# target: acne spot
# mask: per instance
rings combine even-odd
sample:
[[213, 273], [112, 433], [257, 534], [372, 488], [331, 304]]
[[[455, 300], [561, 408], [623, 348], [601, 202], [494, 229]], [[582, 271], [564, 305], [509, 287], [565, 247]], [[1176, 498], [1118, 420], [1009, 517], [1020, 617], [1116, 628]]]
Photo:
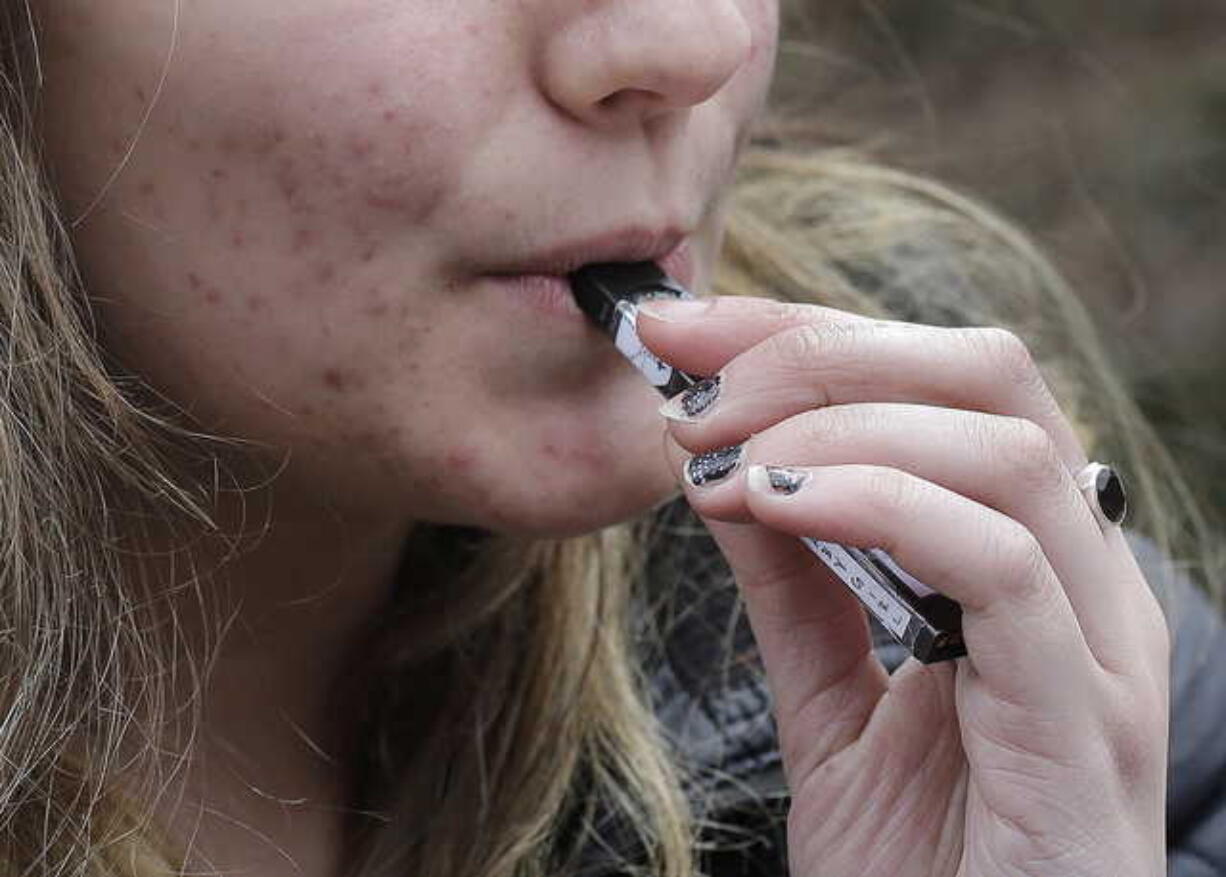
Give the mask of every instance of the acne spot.
[[152, 180], [146, 180], [141, 182], [138, 188], [138, 192], [142, 197], [147, 198], [152, 197], [156, 191], [156, 186]]
[[365, 200], [367, 205], [373, 209], [390, 211], [391, 212], [407, 212], [411, 206], [407, 199], [398, 197], [375, 194], [369, 194]]
[[330, 390], [337, 392], [343, 392], [346, 387], [346, 378], [338, 369], [330, 368], [323, 372], [323, 384]]
[[189, 272], [187, 278], [190, 288], [194, 291], [198, 291], [202, 285], [200, 278], [195, 272]]
[[147, 101], [147, 94], [144, 88], [140, 85], [136, 85], [134, 88], [134, 95], [137, 101], [143, 103]]
[[364, 249], [360, 256], [361, 261], [364, 263], [369, 263], [373, 261], [378, 252], [378, 246], [374, 244], [371, 244]]
[[336, 278], [336, 267], [331, 263], [323, 263], [317, 268], [316, 275], [316, 279], [322, 284], [329, 284]]
[[330, 391], [341, 393], [351, 390], [361, 389], [365, 382], [357, 375], [344, 373], [338, 368], [329, 368], [323, 372], [323, 383]]
[[371, 302], [365, 310], [366, 314], [372, 317], [380, 317], [384, 316], [388, 313], [389, 307], [388, 303], [382, 299], [382, 293], [379, 287], [372, 287], [369, 292]]
[[246, 240], [245, 235], [240, 231], [235, 231], [231, 237], [231, 242], [233, 249], [240, 250], [244, 248]]
[[300, 184], [294, 162], [288, 159], [283, 159], [278, 163], [274, 173], [275, 184], [283, 197], [287, 202], [293, 202], [299, 192]]
[[292, 252], [297, 253], [301, 253], [308, 249], [314, 243], [315, 237], [314, 231], [308, 228], [300, 228], [295, 230], [292, 243]]
[[598, 449], [586, 446], [571, 448], [563, 448], [551, 441], [544, 441], [540, 447], [542, 455], [551, 461], [564, 464], [570, 467], [599, 470], [606, 465], [606, 460]]
[[210, 178], [216, 181], [220, 181], [224, 180], [229, 176], [226, 170], [222, 168], [213, 168], [210, 172]]
[[367, 87], [367, 93], [373, 97], [379, 97], [383, 95], [384, 91], [383, 83], [379, 81], [371, 81]]
[[473, 37], [479, 37], [482, 31], [482, 27], [476, 23], [470, 23], [465, 26], [466, 33]]
[[445, 466], [450, 470], [456, 472], [462, 472], [471, 470], [475, 461], [475, 455], [472, 450], [461, 447], [459, 448], [454, 448], [445, 455]]
[[187, 150], [192, 153], [199, 153], [202, 147], [202, 142], [197, 138], [189, 138], [186, 143]]
[[210, 305], [215, 305], [221, 302], [222, 297], [220, 291], [215, 287], [211, 287], [205, 292], [204, 299]]
[[247, 303], [248, 309], [252, 312], [257, 312], [263, 310], [265, 303], [263, 297], [256, 294], [248, 296]]
[[372, 141], [364, 139], [360, 139], [352, 142], [350, 146], [350, 154], [356, 159], [363, 159], [369, 157], [373, 151], [374, 145]]
[[389, 109], [383, 112], [382, 115], [383, 121], [386, 123], [390, 123], [394, 121], [397, 117], [397, 111]]

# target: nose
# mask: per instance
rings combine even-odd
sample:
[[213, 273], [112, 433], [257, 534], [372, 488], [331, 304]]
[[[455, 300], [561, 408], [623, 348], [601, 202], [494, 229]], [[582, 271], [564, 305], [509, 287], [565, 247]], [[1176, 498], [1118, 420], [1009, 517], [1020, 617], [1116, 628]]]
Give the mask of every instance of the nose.
[[655, 116], [702, 103], [718, 92], [750, 57], [753, 44], [752, 29], [738, 6], [743, 0], [592, 0], [574, 4], [575, 11], [546, 38], [539, 71], [540, 87], [552, 103], [581, 122], [606, 127], [640, 122]]

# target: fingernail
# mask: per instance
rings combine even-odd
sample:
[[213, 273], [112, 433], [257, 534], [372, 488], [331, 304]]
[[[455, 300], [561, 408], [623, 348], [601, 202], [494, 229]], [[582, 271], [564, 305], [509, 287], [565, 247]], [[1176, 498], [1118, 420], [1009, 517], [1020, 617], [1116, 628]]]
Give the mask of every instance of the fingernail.
[[725, 479], [738, 468], [743, 456], [743, 448], [740, 444], [703, 453], [692, 457], [686, 464], [686, 477], [692, 486], [699, 487]]
[[784, 495], [790, 496], [798, 492], [810, 478], [810, 473], [802, 470], [779, 466], [765, 465], [755, 465], [750, 467], [747, 476], [748, 487], [761, 493]]
[[721, 391], [722, 379], [719, 375], [704, 379], [663, 403], [659, 408], [659, 413], [671, 420], [685, 422], [694, 421], [714, 404]]
[[690, 319], [701, 315], [710, 308], [710, 301], [686, 299], [656, 298], [642, 301], [637, 306], [639, 314], [666, 322], [675, 322]]

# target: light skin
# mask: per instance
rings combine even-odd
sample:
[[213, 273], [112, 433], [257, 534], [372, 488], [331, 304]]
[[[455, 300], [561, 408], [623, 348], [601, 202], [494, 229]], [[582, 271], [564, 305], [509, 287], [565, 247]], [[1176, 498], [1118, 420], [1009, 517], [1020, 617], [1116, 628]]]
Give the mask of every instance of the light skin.
[[[1118, 526], [1102, 529], [1073, 481], [1087, 457], [1020, 340], [1001, 329], [947, 329], [870, 320], [815, 306], [789, 306], [762, 300], [717, 299], [692, 305], [649, 304], [638, 317], [639, 333], [657, 355], [690, 372], [722, 376], [720, 396], [695, 418], [669, 404], [666, 451], [693, 507], [704, 517], [735, 572], [769, 674], [793, 805], [789, 817], [792, 873], [834, 874], [873, 873], [908, 875], [1157, 875], [1165, 873], [1164, 809], [1170, 643], [1164, 617]], [[875, 658], [854, 597], [794, 536], [885, 548], [904, 569], [961, 603], [968, 658], [926, 666], [912, 660], [889, 677]], [[726, 478], [696, 486], [684, 474], [692, 455], [741, 443], [742, 461]], [[781, 464], [807, 480], [794, 493], [774, 490], [764, 466]]]
[[[785, 756], [796, 797], [791, 845], [794, 873], [846, 873], [871, 850], [896, 874], [1158, 874], [1161, 862], [1167, 642], [1160, 613], [1118, 532], [1103, 536], [1067, 484], [1084, 454], [1040, 382], [990, 345], [860, 321], [856, 343], [790, 345], [798, 326], [849, 325], [851, 316], [750, 300], [704, 316], [642, 321], [645, 338], [663, 358], [700, 373], [728, 372], [727, 393], [700, 423], [668, 422], [639, 376], [582, 320], [540, 310], [489, 275], [563, 243], [623, 230], [661, 245], [684, 239], [697, 291], [709, 284], [733, 162], [770, 81], [777, 13], [773, 0], [538, 0], [237, 2], [233, 0], [43, 0], [35, 4], [47, 77], [41, 117], [55, 176], [109, 350], [213, 430], [262, 442], [285, 470], [259, 497], [272, 510], [269, 539], [226, 573], [239, 619], [208, 692], [205, 741], [212, 760], [189, 793], [217, 812], [188, 829], [215, 865], [264, 874], [334, 874], [340, 775], [302, 736], [326, 750], [334, 735], [324, 689], [353, 636], [390, 588], [402, 536], [415, 520], [460, 523], [533, 535], [566, 536], [629, 518], [674, 492], [686, 456], [749, 437], [749, 461], [814, 467], [811, 484], [787, 499], [753, 489], [743, 470], [721, 485], [684, 491], [712, 528], [745, 590], [778, 704]], [[971, 660], [886, 676], [870, 656], [856, 604], [821, 573], [790, 533], [889, 547], [906, 566], [965, 603]], [[935, 379], [890, 386], [865, 376], [871, 374], [980, 375], [956, 393]], [[917, 711], [942, 727], [935, 750], [908, 725]], [[772, 374], [776, 390], [750, 402], [753, 373]], [[814, 429], [835, 429], [839, 441], [812, 443]], [[870, 840], [888, 826], [897, 847]]]
[[[270, 470], [286, 462], [272, 488], [251, 492], [249, 529], [270, 522], [264, 542], [224, 571], [235, 620], [210, 682], [202, 743], [209, 759], [189, 793], [215, 812], [184, 828], [216, 866], [268, 874], [332, 872], [341, 776], [315, 749], [333, 753], [337, 736], [325, 692], [347, 648], [390, 589], [405, 531], [417, 520], [467, 524], [532, 535], [565, 536], [633, 516], [677, 490], [658, 446], [664, 428], [650, 391], [584, 321], [541, 312], [487, 276], [559, 245], [620, 231], [687, 240], [695, 288], [706, 286], [718, 244], [719, 214], [738, 150], [764, 97], [773, 64], [776, 10], [770, 0], [644, 0], [610, 3], [395, 0], [303, 0], [291, 4], [201, 0], [42, 0], [35, 2], [45, 83], [40, 106], [49, 159], [106, 345], [123, 363], [194, 414], [208, 430], [262, 442]], [[225, 525], [237, 525], [242, 511], [232, 498], [220, 510]]]

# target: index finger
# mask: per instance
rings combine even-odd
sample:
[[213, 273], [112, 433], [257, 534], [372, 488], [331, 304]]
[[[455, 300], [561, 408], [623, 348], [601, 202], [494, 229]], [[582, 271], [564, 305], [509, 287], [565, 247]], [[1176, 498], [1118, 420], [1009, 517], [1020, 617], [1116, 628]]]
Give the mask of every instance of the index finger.
[[[895, 324], [820, 305], [746, 296], [715, 296], [688, 300], [655, 299], [641, 302], [636, 309], [639, 315], [649, 319], [636, 321], [636, 329], [641, 340], [653, 351], [664, 347], [670, 350], [669, 364], [686, 372], [705, 376], [714, 374], [735, 356], [777, 333], [804, 325], [870, 323]], [[698, 342], [678, 345], [674, 342], [683, 337]], [[700, 333], [701, 341], [696, 340], [695, 333]]]
[[[680, 440], [690, 448], [701, 435], [715, 443], [727, 444], [741, 439], [726, 432], [739, 426], [748, 433], [758, 432], [771, 422], [825, 405], [864, 402], [907, 402], [965, 409], [1020, 418], [1033, 422], [1047, 434], [1070, 472], [1077, 472], [1088, 462], [1079, 435], [1062, 410], [1026, 346], [1014, 333], [999, 329], [976, 327], [951, 328], [867, 318], [830, 308], [739, 297], [718, 297], [696, 302], [655, 300], [642, 304], [636, 326], [641, 340], [658, 356], [681, 370], [705, 376], [720, 372], [735, 358], [728, 371], [743, 368], [736, 380], [746, 398], [736, 399], [736, 387], [729, 387], [726, 403], [725, 417], [706, 418], [700, 426], [673, 426]], [[765, 382], [772, 391], [768, 398], [759, 392]]]

